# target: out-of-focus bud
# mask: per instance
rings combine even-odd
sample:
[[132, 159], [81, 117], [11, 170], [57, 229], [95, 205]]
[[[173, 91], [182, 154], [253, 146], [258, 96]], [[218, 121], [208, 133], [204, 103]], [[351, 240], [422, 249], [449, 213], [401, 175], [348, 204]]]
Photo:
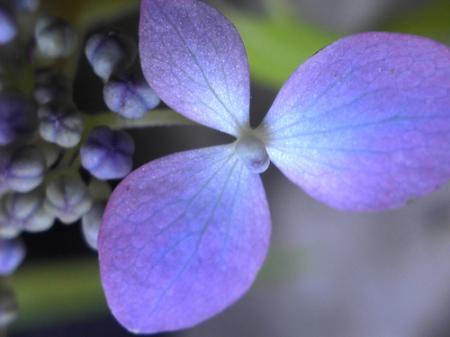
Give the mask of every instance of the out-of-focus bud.
[[45, 158], [39, 149], [34, 146], [28, 145], [17, 148], [0, 148], [0, 191], [7, 191], [28, 192], [36, 188], [42, 183], [46, 170]]
[[160, 100], [153, 90], [148, 84], [143, 77], [132, 76], [134, 75], [111, 79], [104, 87], [103, 93], [105, 102], [109, 109], [125, 118], [132, 119], [138, 119], [143, 117], [145, 113], [159, 105]]
[[6, 145], [16, 141], [17, 140], [22, 137], [31, 136], [36, 124], [36, 112], [33, 104], [21, 96], [14, 94], [2, 93], [4, 94], [0, 94], [0, 145]]
[[5, 281], [0, 284], [0, 327], [4, 328], [11, 324], [17, 318], [18, 308], [17, 300], [15, 294], [13, 290]]
[[85, 214], [82, 218], [82, 230], [83, 236], [86, 242], [93, 250], [97, 250], [97, 243], [99, 231], [102, 220], [103, 214], [106, 206], [106, 202], [98, 201], [100, 202], [95, 202], [89, 212]]
[[47, 212], [44, 207], [45, 199], [45, 194], [43, 190], [39, 188], [29, 193], [10, 193], [3, 198], [0, 207], [0, 237], [14, 237], [14, 231], [18, 234], [24, 230], [31, 232], [41, 232], [50, 229], [54, 222], [54, 216]]
[[0, 7], [0, 45], [5, 44], [10, 42], [16, 37], [17, 33], [17, 26], [14, 20], [8, 11], [7, 11], [3, 8]]
[[76, 46], [77, 40], [77, 36], [73, 27], [64, 20], [52, 17], [43, 17], [38, 20], [35, 31], [35, 38], [38, 49], [41, 55], [50, 58], [66, 57], [72, 54]]
[[92, 199], [86, 186], [79, 176], [69, 175], [62, 175], [49, 183], [47, 187], [46, 194], [47, 198], [45, 206], [48, 211], [64, 223], [69, 224], [76, 222], [78, 220], [89, 211], [92, 205]]
[[19, 266], [23, 262], [25, 255], [25, 246], [20, 239], [0, 239], [0, 276], [6, 276], [12, 274]]
[[119, 179], [127, 175], [132, 170], [132, 156], [134, 152], [134, 141], [128, 134], [122, 131], [115, 131], [103, 126], [101, 126], [92, 130], [86, 142], [81, 148], [80, 152], [82, 165], [86, 169], [95, 177], [102, 180]]
[[110, 196], [112, 191], [111, 187], [108, 183], [108, 182], [100, 180], [93, 178], [90, 182], [88, 186], [89, 192], [91, 196], [94, 201], [104, 201], [108, 200]]
[[54, 143], [62, 147], [67, 148], [74, 147], [79, 143], [83, 129], [83, 124], [81, 116], [75, 109], [67, 105], [49, 104], [39, 108], [38, 113], [40, 123], [39, 126], [39, 131], [42, 138], [49, 142]]
[[36, 75], [36, 81], [34, 91], [34, 97], [37, 102], [42, 105], [57, 101], [61, 102], [68, 101], [70, 97], [71, 90], [69, 81], [61, 74], [56, 73], [51, 70], [46, 69], [39, 71]]
[[106, 33], [99, 33], [92, 36], [87, 41], [85, 49], [85, 54], [95, 74], [106, 81], [115, 73], [123, 71], [135, 60], [137, 53], [137, 47], [133, 40], [127, 36], [114, 32], [110, 32]]

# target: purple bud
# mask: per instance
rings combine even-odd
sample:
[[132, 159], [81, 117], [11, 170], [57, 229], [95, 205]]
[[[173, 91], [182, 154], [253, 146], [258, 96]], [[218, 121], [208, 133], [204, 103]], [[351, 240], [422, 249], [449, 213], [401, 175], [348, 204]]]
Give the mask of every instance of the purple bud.
[[82, 166], [86, 169], [95, 177], [102, 180], [119, 179], [127, 175], [132, 170], [132, 156], [134, 152], [134, 141], [128, 134], [122, 131], [114, 131], [106, 127], [101, 126], [92, 130], [86, 142], [80, 150]]
[[0, 231], [3, 237], [15, 236], [14, 233], [18, 234], [24, 230], [31, 232], [40, 232], [48, 230], [52, 225], [54, 221], [54, 217], [46, 211], [44, 207], [45, 199], [45, 192], [41, 189], [37, 189], [28, 193], [10, 193], [3, 198], [0, 209]]
[[2, 8], [0, 8], [0, 45], [5, 44], [10, 42], [16, 37], [17, 33], [17, 27], [15, 22], [9, 13]]
[[54, 215], [62, 222], [66, 224], [70, 224], [78, 220], [89, 211], [92, 205], [92, 200], [87, 187], [79, 176], [69, 175], [64, 175], [58, 177], [49, 183], [46, 190], [46, 195], [47, 197], [45, 206], [48, 212]]
[[105, 102], [109, 109], [125, 118], [132, 119], [138, 119], [143, 117], [145, 113], [159, 105], [160, 100], [153, 90], [142, 77], [130, 76], [126, 76], [124, 77], [116, 78], [111, 80], [105, 85], [103, 93]]
[[0, 148], [0, 191], [7, 191], [28, 192], [34, 189], [42, 183], [46, 168], [45, 158], [41, 152], [37, 147], [30, 145], [20, 147], [18, 148]]
[[44, 56], [50, 58], [66, 57], [73, 53], [76, 46], [77, 36], [73, 27], [63, 20], [52, 17], [45, 17], [39, 19], [36, 25], [35, 36], [36, 41], [39, 52]]
[[33, 132], [36, 122], [36, 117], [35, 108], [33, 104], [19, 95], [3, 93], [5, 94], [0, 94], [0, 145], [7, 145], [17, 140], [23, 136], [29, 136]]
[[86, 43], [85, 54], [96, 75], [106, 81], [115, 73], [125, 70], [135, 59], [137, 54], [137, 48], [134, 42], [127, 36], [113, 32], [109, 32], [107, 33], [101, 33], [91, 36]]
[[86, 242], [93, 250], [97, 250], [97, 243], [99, 231], [104, 211], [106, 206], [106, 202], [104, 201], [102, 202], [95, 202], [89, 212], [85, 214], [82, 218], [82, 231], [84, 238]]
[[38, 111], [38, 114], [40, 122], [39, 129], [41, 137], [47, 141], [58, 145], [65, 148], [75, 147], [79, 143], [83, 129], [83, 124], [81, 116], [75, 109], [69, 106], [65, 105], [50, 104], [41, 107]]
[[0, 239], [0, 276], [7, 276], [13, 273], [23, 261], [25, 256], [25, 246], [20, 239], [10, 239], [12, 240], [4, 239]]

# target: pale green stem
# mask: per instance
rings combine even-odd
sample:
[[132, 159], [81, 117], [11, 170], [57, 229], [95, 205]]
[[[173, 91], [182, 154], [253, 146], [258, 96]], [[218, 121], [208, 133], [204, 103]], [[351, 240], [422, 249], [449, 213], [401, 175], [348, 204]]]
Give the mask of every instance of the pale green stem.
[[130, 129], [154, 127], [184, 126], [199, 125], [194, 122], [169, 109], [156, 109], [158, 110], [153, 110], [147, 113], [143, 118], [134, 120], [126, 119], [110, 112], [91, 115], [84, 115], [84, 120], [85, 130], [89, 131], [96, 126], [102, 125], [107, 126], [113, 129]]

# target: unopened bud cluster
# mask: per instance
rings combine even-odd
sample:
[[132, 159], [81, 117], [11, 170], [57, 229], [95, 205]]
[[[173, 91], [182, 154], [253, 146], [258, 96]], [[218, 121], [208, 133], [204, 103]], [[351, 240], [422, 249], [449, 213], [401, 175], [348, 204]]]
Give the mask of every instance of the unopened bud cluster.
[[[84, 47], [80, 45], [79, 35], [72, 25], [62, 19], [41, 13], [38, 0], [15, 0], [11, 5], [0, 7], [0, 52], [2, 56], [0, 63], [0, 276], [11, 275], [18, 267], [25, 257], [25, 247], [19, 236], [24, 232], [34, 233], [49, 230], [57, 220], [65, 225], [81, 221], [81, 231], [88, 245], [93, 249], [97, 250], [97, 239], [102, 217], [111, 190], [106, 180], [123, 179], [133, 168], [134, 140], [126, 132], [87, 122], [90, 117], [78, 110], [72, 99], [71, 71], [67, 71], [61, 64], [75, 64], [78, 58], [85, 56], [95, 74], [102, 80], [104, 86], [103, 97], [111, 118], [139, 119], [161, 102], [140, 74], [128, 72], [136, 59], [137, 48], [132, 38], [117, 32], [98, 33], [89, 37]], [[15, 299], [9, 296], [3, 304], [2, 293], [8, 294], [0, 282], [0, 326], [10, 323], [15, 316]], [[17, 68], [29, 70], [23, 83], [18, 83]], [[21, 25], [22, 20], [32, 24]], [[88, 173], [81, 175], [82, 168]]]

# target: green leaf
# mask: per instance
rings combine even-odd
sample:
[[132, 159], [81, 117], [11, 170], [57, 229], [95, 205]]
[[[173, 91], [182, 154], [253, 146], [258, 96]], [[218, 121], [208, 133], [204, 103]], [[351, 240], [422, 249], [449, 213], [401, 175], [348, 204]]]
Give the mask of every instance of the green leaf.
[[421, 35], [436, 39], [445, 43], [450, 43], [450, 1], [446, 0], [438, 0], [426, 4], [426, 6], [418, 8], [412, 11], [407, 11], [385, 26], [385, 30]]
[[269, 14], [257, 14], [237, 11], [225, 6], [222, 11], [236, 26], [244, 41], [249, 57], [250, 66], [253, 78], [263, 84], [276, 88], [280, 87], [297, 67], [316, 52], [336, 39], [335, 35], [303, 22], [298, 18], [280, 10]]

